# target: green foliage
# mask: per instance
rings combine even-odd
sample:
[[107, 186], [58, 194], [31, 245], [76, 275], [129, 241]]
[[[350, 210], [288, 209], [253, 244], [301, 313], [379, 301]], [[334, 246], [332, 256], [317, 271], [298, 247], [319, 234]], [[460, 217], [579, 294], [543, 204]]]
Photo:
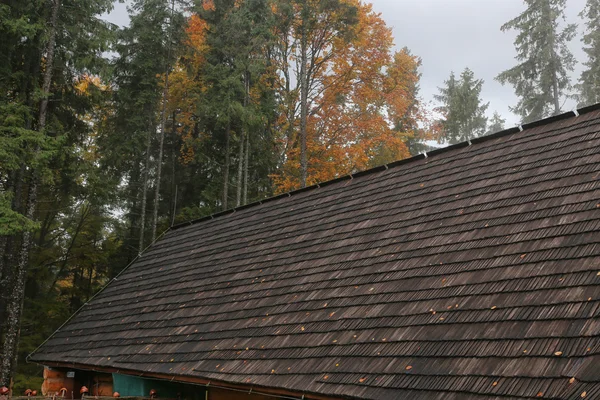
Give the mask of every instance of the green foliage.
[[13, 194], [10, 192], [0, 192], [0, 235], [14, 235], [26, 231], [32, 231], [38, 228], [40, 225], [26, 218], [25, 216], [17, 212], [12, 209], [12, 200]]
[[490, 122], [490, 124], [488, 128], [487, 134], [491, 134], [499, 132], [504, 130], [506, 121], [498, 112], [494, 112], [493, 116]]
[[[274, 134], [270, 129], [276, 110], [274, 88], [268, 84], [269, 60], [266, 56], [272, 49], [275, 39], [272, 33], [274, 20], [268, 0], [247, 0], [238, 5], [235, 0], [216, 0], [214, 9], [199, 10], [199, 14], [208, 24], [206, 40], [209, 49], [206, 55], [206, 62], [203, 69], [203, 81], [206, 86], [198, 111], [203, 131], [207, 133], [208, 142], [202, 146], [214, 150], [195, 153], [204, 159], [199, 161], [216, 168], [207, 175], [203, 192], [208, 203], [216, 204], [221, 202], [223, 195], [221, 190], [226, 169], [234, 170], [233, 165], [240, 162], [239, 158], [231, 157], [230, 165], [226, 166], [226, 133], [229, 128], [231, 136], [230, 155], [238, 155], [239, 151], [232, 151], [233, 143], [237, 149], [242, 145], [243, 131], [249, 136], [251, 145], [249, 158], [255, 178], [250, 180], [249, 199], [264, 197], [272, 192], [269, 176], [274, 164]], [[250, 92], [246, 98], [246, 82]], [[206, 158], [212, 159], [207, 164]]]
[[503, 84], [509, 83], [514, 86], [515, 93], [519, 98], [519, 103], [510, 109], [522, 118], [524, 122], [531, 122], [552, 115], [558, 115], [561, 111], [561, 104], [571, 87], [568, 72], [573, 71], [575, 63], [575, 59], [568, 48], [568, 42], [574, 38], [576, 31], [576, 25], [570, 23], [561, 29], [559, 22], [564, 19], [564, 10], [566, 6], [566, 0], [525, 0], [527, 8], [524, 12], [501, 27], [502, 31], [514, 29], [519, 31], [514, 43], [517, 51], [516, 59], [520, 62], [516, 66], [499, 74], [496, 79]]
[[585, 68], [580, 77], [577, 87], [579, 93], [578, 100], [581, 107], [600, 103], [600, 0], [588, 0], [585, 8], [580, 16], [586, 19], [586, 31], [582, 40], [584, 44], [584, 50], [588, 58], [584, 63]]
[[480, 136], [485, 132], [487, 121], [485, 113], [490, 103], [483, 104], [480, 97], [483, 83], [483, 80], [476, 80], [473, 72], [467, 67], [461, 74], [458, 80], [452, 72], [444, 87], [439, 88], [440, 94], [434, 97], [443, 104], [436, 110], [443, 114], [444, 118], [441, 122], [441, 134], [438, 140], [443, 141], [447, 141], [453, 144]]
[[[49, 39], [51, 8], [45, 0], [22, 0], [0, 4], [0, 60], [0, 93], [0, 181], [0, 233], [3, 237], [0, 253], [5, 267], [2, 273], [3, 284], [15, 282], [14, 270], [21, 244], [21, 232], [34, 230], [34, 244], [29, 256], [28, 277], [25, 289], [25, 307], [20, 323], [21, 334], [14, 390], [21, 392], [27, 387], [38, 389], [41, 382], [40, 367], [24, 363], [26, 355], [33, 350], [61, 324], [76, 307], [87, 299], [106, 282], [116, 242], [111, 233], [113, 216], [107, 206], [113, 199], [97, 162], [95, 130], [101, 120], [107, 99], [104, 89], [91, 83], [92, 76], [108, 72], [106, 54], [116, 28], [99, 18], [113, 6], [112, 0], [62, 0], [56, 27], [56, 42], [49, 93], [42, 93], [43, 75], [47, 67], [46, 43]], [[24, 210], [28, 200], [28, 190], [34, 178], [37, 182], [37, 198], [34, 220], [26, 219]], [[42, 131], [38, 125], [39, 103], [44, 96], [49, 96], [46, 127]], [[5, 315], [6, 300], [0, 298], [0, 319]]]

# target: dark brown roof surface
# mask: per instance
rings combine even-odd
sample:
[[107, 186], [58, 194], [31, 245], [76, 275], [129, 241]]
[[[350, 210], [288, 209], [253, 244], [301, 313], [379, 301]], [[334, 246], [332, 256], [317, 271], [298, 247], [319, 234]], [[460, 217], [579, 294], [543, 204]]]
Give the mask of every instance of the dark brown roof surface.
[[567, 115], [509, 131], [394, 165], [289, 195], [170, 231], [44, 344], [30, 359], [42, 363], [65, 363], [206, 378], [218, 381], [351, 398], [428, 400], [513, 398], [600, 399], [600, 110], [588, 109], [579, 116]]

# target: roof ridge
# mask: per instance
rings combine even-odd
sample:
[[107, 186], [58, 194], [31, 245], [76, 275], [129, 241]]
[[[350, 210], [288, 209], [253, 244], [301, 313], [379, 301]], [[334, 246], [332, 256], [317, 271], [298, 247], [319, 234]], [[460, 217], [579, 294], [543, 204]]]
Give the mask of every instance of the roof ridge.
[[418, 161], [466, 147], [527, 130], [562, 120], [589, 113], [600, 109], [600, 103], [570, 111], [529, 123], [523, 124], [494, 133], [465, 141], [428, 152], [424, 152], [414, 156], [354, 173], [349, 174], [330, 180], [270, 197], [241, 206], [211, 214], [203, 217], [172, 225], [169, 230], [175, 230], [202, 222], [214, 219], [240, 211], [251, 208], [286, 197], [291, 197], [298, 194], [334, 184], [343, 181], [353, 179]]

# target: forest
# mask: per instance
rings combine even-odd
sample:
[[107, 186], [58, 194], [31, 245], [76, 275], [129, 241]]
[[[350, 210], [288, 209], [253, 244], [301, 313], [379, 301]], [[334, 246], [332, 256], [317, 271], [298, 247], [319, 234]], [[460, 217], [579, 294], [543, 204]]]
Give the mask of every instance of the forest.
[[[505, 121], [498, 112], [488, 119], [489, 105], [481, 96], [482, 82], [470, 68], [447, 75], [431, 108], [419, 95], [421, 60], [397, 38], [367, 0], [134, 0], [129, 3], [130, 25], [120, 28], [102, 18], [114, 7], [113, 0], [0, 0], [0, 289], [0, 386], [12, 385], [17, 393], [42, 385], [41, 366], [25, 363], [28, 355], [171, 226], [414, 155], [430, 149], [432, 145], [457, 143], [504, 129]], [[600, 103], [600, 0], [588, 0], [577, 21], [565, 22], [566, 0], [524, 0], [523, 12], [498, 29], [517, 32], [515, 66], [498, 74], [497, 81], [513, 87], [519, 102], [510, 109], [525, 123], [561, 113], [565, 98], [575, 98], [580, 106]], [[575, 83], [569, 78], [576, 62], [567, 45], [575, 38], [576, 22], [585, 31], [581, 44], [588, 59], [579, 61], [585, 68]]]

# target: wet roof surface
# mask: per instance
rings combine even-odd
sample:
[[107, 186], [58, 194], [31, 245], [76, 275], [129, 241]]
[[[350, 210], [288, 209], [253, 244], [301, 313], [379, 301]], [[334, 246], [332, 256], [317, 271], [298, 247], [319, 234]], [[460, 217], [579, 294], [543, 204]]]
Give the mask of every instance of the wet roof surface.
[[515, 398], [600, 399], [600, 129], [600, 111], [589, 110], [581, 115], [546, 121], [438, 153], [296, 193], [172, 230], [98, 295], [31, 357], [34, 362], [63, 363], [197, 377], [233, 383], [350, 398], [431, 400]]

